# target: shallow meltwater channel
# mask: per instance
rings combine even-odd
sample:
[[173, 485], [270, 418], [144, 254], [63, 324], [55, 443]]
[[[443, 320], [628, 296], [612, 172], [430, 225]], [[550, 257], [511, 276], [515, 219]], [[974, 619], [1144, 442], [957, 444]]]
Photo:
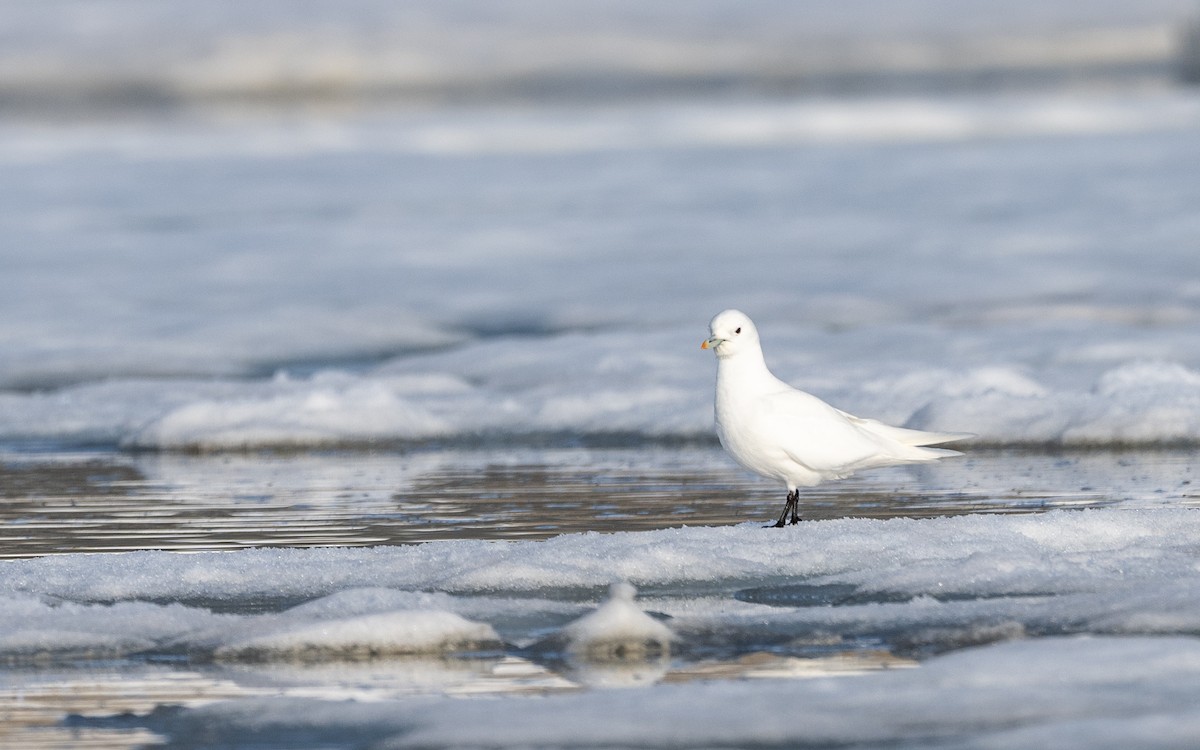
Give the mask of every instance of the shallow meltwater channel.
[[[821, 583], [732, 561], [713, 576], [685, 570], [722, 553], [722, 534], [736, 535], [735, 555], [747, 555], [763, 539], [794, 532], [757, 528], [775, 518], [784, 500], [780, 489], [743, 473], [714, 445], [646, 446], [602, 449], [520, 447], [389, 451], [194, 455], [19, 451], [0, 454], [0, 554], [10, 566], [50, 563], [48, 578], [7, 591], [30, 592], [30, 623], [70, 646], [75, 628], [104, 631], [83, 645], [46, 656], [21, 645], [38, 639], [19, 627], [0, 638], [9, 655], [0, 672], [0, 744], [16, 747], [133, 748], [177, 740], [187, 710], [220, 703], [270, 700], [383, 702], [435, 696], [572, 694], [599, 687], [853, 675], [914, 667], [930, 656], [980, 644], [1072, 632], [1064, 624], [1112, 608], [1107, 598], [1054, 608], [1087, 585], [1075, 583], [1060, 593], [1003, 584], [981, 591], [870, 588], [850, 580]], [[1168, 509], [1200, 505], [1189, 451], [1049, 452], [978, 449], [956, 460], [872, 472], [802, 492], [801, 513], [805, 520], [973, 517], [1088, 508]], [[668, 568], [687, 559], [684, 573], [642, 587], [638, 602], [651, 616], [673, 623], [678, 639], [668, 654], [597, 662], [567, 656], [537, 644], [594, 607], [604, 592], [594, 585], [536, 586], [499, 580], [458, 588], [451, 578], [428, 578], [426, 557], [414, 557], [411, 589], [371, 588], [371, 565], [406, 570], [385, 553], [432, 549], [439, 540], [545, 541], [556, 548], [502, 561], [508, 570], [586, 564], [603, 567], [642, 554]], [[420, 606], [448, 607], [472, 621], [493, 625], [503, 644], [432, 656], [355, 655], [349, 658], [217, 658], [153, 619], [180, 618], [189, 632], [266, 632], [304, 606], [342, 607], [364, 618], [395, 610], [395, 596], [433, 597]], [[973, 564], [973, 544], [993, 560], [1008, 545], [990, 528], [974, 543], [950, 530], [944, 542], [926, 539], [921, 528], [904, 527], [877, 540], [854, 529], [815, 534], [835, 569], [858, 566], [859, 555], [878, 555], [913, 577], [942, 550], [963, 542], [965, 565]], [[329, 583], [288, 590], [288, 562], [270, 556], [297, 548], [334, 548]], [[243, 550], [244, 563], [215, 560], [190, 568], [187, 561], [214, 556], [166, 555], [145, 566], [116, 564], [117, 553], [138, 550], [185, 552]], [[212, 598], [153, 594], [156, 576], [224, 582], [224, 592]], [[56, 592], [54, 562], [64, 561], [70, 576], [117, 576], [74, 598]], [[659, 559], [640, 539], [679, 530]], [[359, 726], [322, 746], [360, 746], [365, 739]], [[839, 614], [893, 607], [896, 616]], [[126, 570], [135, 581], [132, 595], [121, 593]], [[315, 737], [291, 737], [301, 747], [320, 745]], [[916, 547], [912, 565], [892, 558]], [[217, 733], [212, 743], [241, 746]], [[395, 732], [385, 721], [370, 731]]]
[[[648, 447], [629, 449], [420, 450], [382, 453], [311, 453], [130, 456], [110, 453], [0, 453], [0, 558], [145, 549], [196, 551], [257, 547], [374, 546], [456, 539], [543, 539], [566, 533], [635, 531], [670, 527], [770, 522], [782, 506], [783, 492], [771, 483], [741, 473], [716, 447]], [[1075, 452], [977, 451], [963, 458], [927, 466], [882, 470], [802, 491], [801, 516], [809, 521], [845, 517], [920, 517], [979, 512], [1027, 512], [1067, 507], [1098, 507], [1119, 503], [1196, 502], [1200, 487], [1192, 488], [1189, 452], [1165, 450], [1145, 452]]]

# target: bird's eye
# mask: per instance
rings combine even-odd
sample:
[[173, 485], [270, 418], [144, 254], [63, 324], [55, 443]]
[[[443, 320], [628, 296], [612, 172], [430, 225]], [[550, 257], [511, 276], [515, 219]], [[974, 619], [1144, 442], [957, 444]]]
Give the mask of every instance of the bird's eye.
[[742, 327], [739, 327], [735, 329], [735, 334], [740, 334], [742, 329], [740, 328]]

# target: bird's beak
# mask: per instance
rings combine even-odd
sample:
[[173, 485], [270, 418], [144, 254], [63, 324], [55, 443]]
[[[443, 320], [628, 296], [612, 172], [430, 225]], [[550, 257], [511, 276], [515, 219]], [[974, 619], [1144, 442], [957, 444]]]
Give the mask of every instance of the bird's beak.
[[701, 349], [707, 349], [714, 348], [725, 340], [720, 338], [713, 336], [701, 342]]

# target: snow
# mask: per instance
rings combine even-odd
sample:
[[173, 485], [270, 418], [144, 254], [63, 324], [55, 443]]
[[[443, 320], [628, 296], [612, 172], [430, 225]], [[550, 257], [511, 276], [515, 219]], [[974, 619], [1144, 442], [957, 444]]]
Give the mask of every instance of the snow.
[[37, 597], [5, 596], [0, 604], [0, 655], [9, 660], [43, 660], [51, 658], [76, 657], [101, 658], [137, 652], [152, 648], [165, 640], [221, 619], [218, 615], [198, 611], [175, 604], [165, 606], [144, 602], [131, 602], [112, 607], [50, 601]]
[[610, 586], [609, 598], [594, 611], [574, 621], [562, 629], [562, 634], [566, 641], [568, 651], [591, 659], [645, 657], [647, 651], [665, 652], [674, 638], [670, 628], [646, 614], [633, 602], [637, 590], [628, 583], [617, 583]]
[[[450, 541], [403, 547], [250, 550], [192, 554], [156, 552], [60, 555], [0, 563], [0, 595], [10, 601], [2, 644], [11, 657], [30, 652], [29, 632], [37, 629], [43, 651], [90, 649], [130, 653], [147, 647], [262, 654], [303, 650], [405, 652], [456, 650], [499, 640], [530, 643], [542, 637], [529, 622], [561, 619], [564, 610], [546, 601], [542, 591], [601, 591], [615, 579], [633, 582], [644, 592], [642, 607], [672, 617], [668, 626], [643, 614], [623, 586], [597, 611], [563, 630], [564, 642], [584, 650], [606, 640], [656, 642], [684, 649], [822, 634], [850, 640], [894, 631], [908, 633], [908, 647], [922, 653], [1005, 638], [1080, 632], [1137, 635], [1189, 634], [1200, 628], [1200, 606], [1192, 594], [1200, 583], [1194, 540], [1200, 532], [1200, 518], [1186, 508], [883, 520], [849, 519], [804, 524], [779, 534], [752, 524], [721, 528], [676, 528], [653, 532], [565, 535], [538, 542]], [[247, 615], [214, 629], [205, 602], [243, 608], [261, 600], [307, 601], [283, 614]]]
[[[767, 361], [781, 378], [852, 413], [930, 429], [975, 432], [988, 444], [1147, 445], [1200, 440], [1195, 408], [1200, 367], [1193, 257], [1199, 195], [1190, 169], [1200, 111], [1193, 96], [1169, 92], [1053, 95], [624, 105], [595, 109], [471, 109], [363, 114], [300, 124], [271, 118], [174, 124], [154, 120], [0, 126], [0, 225], [11, 240], [0, 249], [0, 439], [160, 450], [214, 450], [622, 435], [652, 440], [711, 436], [712, 362], [697, 349], [711, 315], [733, 304], [749, 312], [762, 328]], [[422, 147], [440, 133], [459, 133], [455, 149]], [[559, 146], [538, 151], [508, 137], [509, 132]]]
[[[1172, 25], [1195, 10], [1189, 0], [1148, 0], [1142, 3], [1013, 2], [1002, 11], [984, 3], [859, 1], [845, 6], [764, 2], [749, 5], [723, 0], [651, 7], [629, 0], [577, 3], [570, 13], [554, 2], [533, 0], [497, 8], [475, 0], [449, 4], [423, 0], [398, 5], [377, 0], [309, 4], [298, 10], [278, 1], [246, 4], [223, 0], [202, 5], [176, 0], [144, 10], [123, 0], [60, 0], [51, 7], [32, 2], [5, 8], [0, 64], [14, 108], [65, 113], [224, 104], [234, 110], [256, 100], [322, 106], [372, 97], [422, 103], [486, 98], [603, 99], [629, 88], [634, 95], [759, 87], [774, 92], [781, 81], [806, 91], [848, 86], [838, 77], [876, 75], [907, 76], [965, 71], [1022, 82], [1039, 80], [1030, 70], [1070, 81], [1091, 73], [1103, 80], [1163, 78], [1172, 50]], [[172, 20], [187, 11], [195, 21], [182, 29]]]
[[[609, 364], [624, 345], [615, 340], [590, 341], [586, 355], [572, 341], [506, 342], [506, 353], [491, 361], [495, 370], [481, 380], [451, 364], [446, 371], [433, 364], [429, 372], [393, 374], [387, 365], [376, 373], [321, 372], [308, 377], [280, 377], [259, 383], [170, 380], [132, 380], [82, 385], [49, 392], [0, 394], [0, 439], [61, 441], [145, 449], [235, 450], [262, 447], [321, 447], [511, 437], [528, 440], [561, 433], [578, 436], [631, 435], [647, 439], [712, 437], [711, 362], [689, 362], [681, 352], [654, 351], [658, 363], [649, 370], [638, 357], [618, 369]], [[841, 369], [861, 369], [866, 363], [833, 363], [815, 378], [791, 377], [792, 384], [817, 392], [840, 408], [931, 431], [971, 430], [979, 436], [975, 445], [1027, 445], [1102, 446], [1156, 445], [1200, 441], [1200, 371], [1174, 361], [1133, 358], [1077, 385], [1056, 388], [1031, 376], [1026, 368], [992, 364], [954, 370], [913, 367], [905, 371], [868, 373], [862, 381], [828, 385]], [[782, 352], [794, 338], [784, 335], [767, 345]], [[555, 379], [538, 383], [536, 376], [554, 368]], [[688, 333], [681, 330], [674, 337], [681, 349]], [[595, 367], [590, 373], [574, 366], [581, 361]], [[405, 371], [419, 367], [412, 361], [403, 362]]]
[[[1031, 740], [1066, 747], [1176, 746], [1200, 725], [1194, 699], [1200, 680], [1198, 535], [1200, 519], [1192, 509], [1058, 511], [1041, 514], [809, 522], [780, 531], [752, 525], [560, 536], [541, 542], [433, 542], [404, 548], [251, 550], [223, 553], [66, 554], [0, 563], [0, 657], [11, 663], [185, 655], [214, 663], [247, 692], [230, 701], [194, 700], [183, 710], [147, 713], [133, 722], [170, 737], [202, 724], [224, 731], [319, 731], [334, 739], [376, 732], [394, 746], [547, 745], [686, 745], [761, 742], [952, 744], [974, 747], [1013, 746]], [[917, 661], [883, 660], [874, 669], [816, 668], [821, 658], [858, 653], [864, 659], [881, 647]], [[495, 681], [506, 671], [551, 694], [539, 699], [496, 693]], [[741, 665], [742, 680], [714, 679], [703, 667], [715, 660]], [[427, 657], [386, 669], [383, 659], [423, 654]], [[260, 602], [295, 601], [274, 611], [255, 612]], [[770, 652], [783, 655], [757, 669], [752, 660]], [[572, 695], [579, 685], [609, 689]]]
[[470, 622], [452, 613], [440, 611], [385, 613], [329, 620], [276, 632], [260, 633], [219, 646], [213, 655], [218, 659], [227, 661], [246, 660], [258, 661], [299, 659], [306, 661], [335, 658], [367, 659], [383, 656], [446, 652], [456, 650], [474, 650], [499, 644], [499, 638], [490, 627]]

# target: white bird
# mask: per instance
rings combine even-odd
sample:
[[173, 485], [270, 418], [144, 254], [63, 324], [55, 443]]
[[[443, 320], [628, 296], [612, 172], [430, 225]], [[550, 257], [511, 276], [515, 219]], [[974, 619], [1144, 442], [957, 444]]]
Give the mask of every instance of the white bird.
[[783, 527], [790, 511], [790, 524], [798, 523], [798, 487], [815, 486], [824, 480], [844, 478], [861, 470], [962, 455], [956, 450], [923, 447], [974, 437], [968, 433], [938, 433], [891, 426], [875, 420], [860, 418], [841, 411], [810, 394], [794, 388], [774, 376], [766, 366], [757, 329], [748, 316], [733, 308], [715, 315], [710, 324], [710, 335], [700, 347], [713, 350], [717, 357], [715, 409], [716, 432], [723, 447], [744, 469], [784, 483], [788, 491], [785, 507], [775, 526]]

